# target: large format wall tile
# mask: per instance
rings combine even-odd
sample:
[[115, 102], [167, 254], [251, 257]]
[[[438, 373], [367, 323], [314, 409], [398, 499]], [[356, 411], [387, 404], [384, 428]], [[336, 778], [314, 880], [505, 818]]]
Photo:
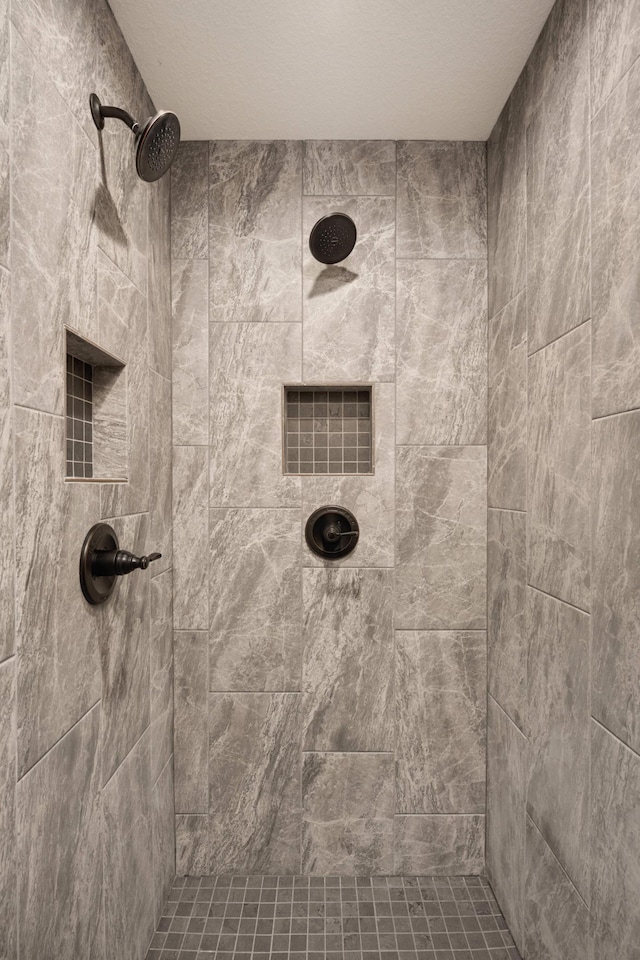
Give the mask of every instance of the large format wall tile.
[[165, 177], [150, 186], [148, 201], [148, 250], [147, 317], [149, 337], [149, 364], [151, 369], [170, 380], [172, 368], [171, 352], [172, 348], [170, 248], [170, 192], [169, 177]]
[[597, 113], [606, 99], [640, 54], [640, 3], [636, 0], [590, 0], [589, 9], [591, 48], [591, 104], [592, 116]]
[[63, 323], [89, 335], [95, 334], [95, 271], [86, 267], [93, 262], [92, 232], [95, 153], [94, 148], [36, 62], [16, 30], [12, 30], [11, 79], [12, 116], [11, 125], [12, 269], [14, 402], [58, 414], [63, 414]]
[[586, 324], [532, 356], [529, 361], [528, 400], [529, 404], [528, 423], [529, 583], [584, 610], [589, 607], [589, 567], [590, 563], [589, 528], [590, 493], [589, 486], [590, 454], [590, 325]]
[[488, 691], [518, 726], [525, 731], [527, 658], [528, 642], [526, 631], [526, 516], [522, 513], [489, 509], [488, 514], [488, 605]]
[[177, 261], [173, 259], [171, 269], [173, 348], [173, 439], [175, 444], [208, 444], [209, 416], [208, 344], [209, 340], [208, 303], [208, 263], [203, 260]]
[[[76, 960], [80, 957], [102, 959], [101, 929], [102, 847], [99, 794], [100, 788], [100, 713], [96, 706], [18, 783], [16, 809], [18, 848], [18, 872], [19, 938], [21, 956], [32, 958], [50, 956], [60, 960]], [[110, 834], [108, 843], [120, 849], [120, 843], [114, 844], [115, 834]]]
[[152, 788], [151, 798], [153, 874], [155, 891], [154, 900], [155, 910], [154, 923], [157, 924], [176, 874], [175, 863], [175, 821], [173, 763], [169, 760]]
[[383, 751], [393, 748], [393, 584], [391, 571], [344, 569], [337, 570], [306, 569], [303, 576], [304, 638], [303, 691], [305, 733], [304, 746], [306, 750]]
[[391, 874], [393, 870], [393, 822], [394, 806], [393, 755], [372, 753], [308, 753], [303, 755], [302, 791], [303, 801], [302, 840], [302, 871], [306, 874], [362, 876]]
[[209, 144], [209, 238], [211, 321], [265, 321], [288, 322], [301, 320], [300, 253], [301, 183], [302, 143], [293, 141], [214, 141]]
[[359, 536], [356, 548], [341, 561], [326, 561], [318, 557], [303, 543], [302, 561], [305, 566], [348, 567], [393, 567], [395, 547], [393, 533], [395, 510], [395, 384], [373, 384], [373, 424], [375, 435], [373, 441], [374, 475], [342, 476], [302, 476], [302, 526], [314, 511], [324, 504], [338, 504], [353, 512], [359, 523]]
[[173, 715], [174, 699], [173, 676], [172, 583], [172, 571], [167, 571], [150, 580], [150, 608], [151, 631], [150, 654], [150, 723], [151, 781], [155, 784], [173, 751]]
[[[102, 727], [103, 783], [108, 780], [150, 723], [150, 619], [149, 580], [135, 575], [121, 578], [116, 588], [117, 593], [105, 607], [100, 636], [100, 648], [102, 671]], [[148, 553], [148, 515], [142, 514], [110, 521], [115, 530], [122, 548], [130, 550], [139, 556]]]
[[584, 899], [588, 900], [589, 876], [589, 857], [585, 839], [588, 833], [589, 789], [589, 725], [590, 703], [589, 678], [589, 617], [580, 611], [530, 588], [528, 598], [529, 653], [528, 658], [528, 707], [527, 730], [530, 742], [530, 768], [527, 799], [527, 811]]
[[18, 768], [20, 777], [100, 698], [99, 636], [102, 618], [98, 608], [89, 606], [83, 598], [78, 585], [78, 555], [86, 532], [99, 518], [99, 489], [95, 484], [64, 484], [64, 419], [15, 406], [15, 499], [19, 507], [16, 518], [16, 561], [15, 576], [16, 598]]
[[14, 718], [15, 712], [15, 659], [0, 664], [0, 865], [0, 900], [3, 919], [0, 925], [0, 956], [9, 960], [17, 960], [16, 896], [17, 888], [17, 860], [15, 822], [15, 784], [16, 738]]
[[585, 960], [589, 955], [589, 915], [587, 907], [532, 821], [527, 817], [526, 830], [526, 869], [524, 923], [524, 945], [526, 960]]
[[208, 260], [208, 181], [209, 143], [205, 141], [182, 141], [170, 170], [171, 196], [171, 255], [174, 260]]
[[486, 302], [487, 270], [485, 261], [442, 260], [438, 261], [399, 261], [397, 276], [398, 317], [397, 322], [397, 442], [401, 444], [480, 444], [486, 442], [487, 343]]
[[396, 185], [396, 145], [394, 141], [384, 140], [309, 140], [304, 142], [303, 173], [303, 194], [324, 196], [337, 195], [395, 195]]
[[0, 489], [4, 492], [0, 500], [0, 528], [3, 532], [0, 548], [0, 661], [13, 654], [15, 645], [14, 583], [15, 572], [14, 553], [14, 509], [13, 498], [9, 494], [12, 488], [13, 478], [13, 435], [11, 401], [11, 360], [9, 351], [10, 337], [10, 274], [0, 267]]
[[301, 812], [300, 807], [300, 745], [301, 723], [299, 694], [239, 694], [210, 694], [209, 759], [210, 793], [209, 837], [211, 864], [219, 873], [298, 873], [300, 869]]
[[185, 447], [175, 446], [173, 457], [173, 512], [174, 594], [174, 627], [178, 629], [192, 629], [207, 630], [209, 626], [208, 577], [208, 566], [204, 559], [208, 556], [209, 545], [208, 530], [208, 447]]
[[488, 697], [487, 785], [487, 873], [506, 918], [515, 941], [522, 954], [523, 950], [523, 908], [525, 865], [525, 804], [527, 784], [527, 740], [493, 698]]
[[401, 258], [457, 258], [482, 259], [486, 257], [487, 196], [486, 191], [486, 145], [479, 142], [402, 141], [397, 144], [397, 256]]
[[481, 875], [484, 871], [484, 843], [485, 817], [480, 815], [397, 816], [395, 818], [395, 873], [402, 875], [436, 876], [441, 875]]
[[208, 759], [208, 633], [201, 631], [174, 631], [175, 692], [174, 743], [175, 796], [176, 812], [181, 813], [207, 813], [209, 792]]
[[302, 594], [298, 510], [216, 509], [211, 511], [209, 530], [210, 545], [209, 556], [211, 607], [209, 688], [214, 691], [300, 691], [302, 669]]
[[[610, 97], [592, 123], [592, 169], [593, 369], [593, 415], [601, 416], [640, 406], [640, 330], [637, 322], [640, 300], [637, 278], [637, 265], [634, 253], [640, 242], [640, 106], [640, 62], [632, 68]], [[636, 28], [637, 41], [640, 45], [640, 28]], [[636, 13], [640, 17], [640, 3]]]
[[486, 449], [480, 446], [456, 447], [398, 447], [397, 452], [397, 506], [396, 626], [401, 629], [484, 629], [486, 614]]
[[[306, 382], [394, 380], [395, 284], [395, 253], [394, 242], [395, 204], [393, 198], [332, 196], [320, 198], [304, 198], [303, 209], [303, 371]], [[328, 266], [317, 261], [309, 250], [308, 239], [314, 224], [322, 217], [337, 210], [344, 213], [355, 221], [358, 233], [357, 243], [352, 253], [340, 264]]]
[[144, 960], [155, 922], [153, 861], [152, 856], [152, 818], [149, 743], [146, 733], [135, 746], [104, 789], [102, 795], [105, 841], [104, 852], [104, 892], [105, 960]]
[[409, 814], [484, 813], [485, 806], [486, 759], [485, 754], [486, 724], [486, 638], [483, 631], [465, 632], [410, 632], [396, 632], [396, 812]]
[[596, 421], [593, 428], [593, 641], [593, 715], [618, 737], [640, 753], [640, 664], [638, 655], [640, 576], [640, 517], [637, 510], [640, 499], [640, 411]]
[[248, 323], [230, 324], [212, 323], [210, 330], [210, 506], [259, 507], [298, 506], [300, 502], [300, 478], [282, 475], [282, 384], [300, 382], [302, 341], [300, 324], [257, 325]]
[[598, 724], [592, 722], [592, 848], [592, 879], [591, 892], [593, 956], [599, 960], [618, 960], [623, 957], [633, 957], [640, 941], [640, 837], [640, 758]]
[[527, 425], [527, 391], [526, 294], [522, 292], [489, 321], [488, 352], [488, 502], [491, 506], [522, 510], [526, 509]]
[[0, 5], [0, 264], [9, 268], [10, 240], [10, 148], [10, 37], [9, 0], [1, 0]]
[[166, 379], [152, 370], [150, 374], [149, 457], [150, 476], [149, 481], [150, 514], [149, 545], [151, 549], [162, 554], [161, 558], [153, 563], [150, 574], [155, 577], [171, 568], [173, 543], [172, 531], [172, 455], [171, 432], [171, 404], [172, 384], [170, 379]]
[[498, 120], [487, 143], [488, 215], [489, 316], [493, 317], [525, 287], [526, 279], [526, 147], [527, 70], [521, 74]]
[[587, 4], [579, 0], [558, 0], [528, 62], [531, 114], [527, 132], [527, 289], [530, 352], [538, 349], [590, 317], [589, 240], [589, 68], [588, 33], [586, 18]]

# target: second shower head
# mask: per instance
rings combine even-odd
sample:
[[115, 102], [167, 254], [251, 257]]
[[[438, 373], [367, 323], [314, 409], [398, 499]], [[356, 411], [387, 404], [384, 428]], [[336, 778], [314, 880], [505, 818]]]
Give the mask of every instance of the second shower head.
[[148, 182], [153, 182], [159, 179], [167, 172], [175, 157], [180, 141], [180, 124], [176, 115], [168, 111], [161, 111], [148, 118], [144, 123], [140, 124], [126, 111], [117, 107], [103, 105], [95, 93], [90, 95], [90, 108], [95, 125], [99, 130], [103, 130], [105, 117], [119, 119], [127, 125], [135, 135], [136, 159], [136, 170], [141, 179]]

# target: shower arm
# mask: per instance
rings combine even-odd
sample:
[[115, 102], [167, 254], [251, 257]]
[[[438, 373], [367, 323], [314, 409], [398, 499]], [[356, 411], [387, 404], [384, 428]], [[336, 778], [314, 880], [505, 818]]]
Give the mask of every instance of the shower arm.
[[137, 134], [139, 130], [139, 124], [128, 112], [118, 107], [102, 105], [98, 97], [93, 93], [90, 98], [90, 105], [93, 118], [98, 129], [104, 129], [104, 118], [113, 118], [121, 120], [131, 129], [134, 134]]

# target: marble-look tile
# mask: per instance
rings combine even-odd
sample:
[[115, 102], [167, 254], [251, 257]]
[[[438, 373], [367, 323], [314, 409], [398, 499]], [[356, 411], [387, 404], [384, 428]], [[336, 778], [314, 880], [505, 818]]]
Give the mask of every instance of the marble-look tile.
[[174, 705], [173, 674], [172, 586], [172, 571], [167, 571], [150, 580], [150, 607], [151, 629], [150, 656], [150, 723], [151, 781], [155, 784], [173, 751], [173, 709]]
[[83, 599], [78, 582], [78, 560], [79, 550], [87, 531], [100, 518], [98, 485], [89, 484], [64, 484], [64, 419], [14, 406], [15, 456], [16, 547], [15, 562], [18, 723], [18, 771], [20, 777], [77, 722], [100, 697], [100, 665], [98, 635], [101, 629], [101, 612]]
[[282, 475], [282, 384], [301, 382], [301, 324], [224, 324], [212, 323], [210, 329], [210, 506], [254, 507], [298, 506], [300, 502], [300, 478]]
[[14, 580], [15, 565], [14, 560], [14, 503], [10, 493], [13, 483], [13, 434], [11, 400], [10, 314], [10, 274], [0, 267], [0, 490], [5, 491], [0, 500], [0, 529], [4, 530], [0, 548], [0, 661], [12, 655], [15, 647]]
[[105, 960], [144, 960], [155, 924], [153, 863], [152, 856], [152, 819], [149, 740], [146, 733], [136, 744], [102, 792], [104, 844], [103, 867], [105, 938]]
[[169, 760], [152, 788], [151, 796], [152, 840], [152, 851], [154, 886], [154, 924], [157, 925], [176, 874], [175, 865], [175, 825], [173, 763]]
[[457, 260], [419, 261], [398, 261], [397, 270], [397, 444], [481, 444], [487, 441], [487, 313], [486, 296], [487, 274], [486, 262]]
[[208, 141], [182, 141], [171, 168], [170, 176], [171, 192], [171, 258], [179, 260], [207, 260], [209, 255], [208, 223], [209, 145]]
[[8, 125], [10, 106], [10, 0], [0, 0], [0, 119]]
[[210, 815], [208, 834], [211, 862], [219, 873], [299, 873], [301, 825], [300, 739], [301, 735], [300, 695], [293, 693], [271, 694], [210, 694], [209, 737]]
[[373, 384], [374, 433], [373, 450], [375, 475], [345, 476], [303, 476], [302, 481], [302, 537], [307, 519], [322, 504], [338, 504], [353, 512], [357, 519], [360, 532], [356, 548], [341, 561], [326, 561], [312, 553], [304, 541], [302, 547], [302, 561], [305, 566], [326, 567], [394, 567], [394, 546], [393, 529], [395, 510], [395, 384]]
[[640, 631], [640, 566], [638, 562], [640, 551], [640, 519], [637, 512], [640, 499], [640, 411], [595, 421], [593, 428], [592, 542], [593, 546], [593, 626], [592, 655], [593, 659], [592, 714], [635, 751], [640, 753], [640, 703], [638, 699], [640, 684], [640, 668], [637, 639]]
[[487, 256], [486, 235], [487, 213], [486, 148], [485, 142], [400, 141], [397, 146], [397, 256], [401, 258], [447, 259], [452, 258], [483, 259]]
[[[592, 123], [591, 172], [592, 206], [593, 388], [593, 415], [598, 417], [640, 406], [640, 330], [637, 322], [640, 300], [634, 252], [640, 242], [640, 196], [638, 190], [640, 175], [640, 107], [640, 63], [637, 63], [617, 87]], [[640, 43], [640, 27], [636, 27], [637, 42]], [[619, 3], [620, 8], [630, 7], [629, 3]], [[636, 15], [640, 18], [640, 2]]]
[[300, 691], [302, 666], [302, 593], [298, 510], [236, 509], [213, 509], [210, 514], [208, 567], [210, 571], [209, 586], [211, 601], [209, 686], [212, 691], [274, 692]]
[[395, 840], [395, 874], [407, 876], [415, 875], [428, 876], [451, 875], [482, 875], [484, 871], [484, 845], [485, 817], [481, 815], [458, 815], [410, 816], [396, 815], [394, 824]]
[[149, 394], [150, 372], [148, 361], [148, 334], [145, 298], [133, 282], [103, 253], [99, 251], [97, 272], [99, 333], [101, 346], [126, 362], [127, 405], [126, 418], [127, 482], [101, 485], [101, 508], [103, 516], [120, 516], [149, 511], [150, 490], [149, 473], [149, 441], [150, 427]]
[[526, 816], [525, 807], [527, 780], [527, 740], [495, 701], [488, 697], [487, 785], [487, 834], [486, 845], [487, 874], [519, 950], [523, 953], [523, 909], [525, 866], [525, 832]]
[[190, 815], [177, 813], [175, 818], [176, 840], [176, 875], [181, 876], [189, 875], [200, 876], [214, 874], [217, 869], [217, 864], [212, 854], [209, 831], [210, 825], [210, 817], [205, 814]]
[[[524, 943], [526, 960], [585, 960], [589, 955], [589, 913], [585, 904], [534, 824], [527, 817], [526, 830], [526, 870], [524, 916]], [[597, 960], [603, 960], [599, 954]]]
[[486, 618], [486, 449], [479, 446], [451, 447], [398, 447], [396, 462], [397, 503], [396, 518], [396, 628], [403, 629], [485, 629]]
[[396, 189], [396, 146], [394, 141], [386, 140], [307, 140], [304, 145], [303, 172], [303, 192], [308, 195], [387, 195], [394, 196]]
[[174, 628], [179, 629], [209, 629], [208, 579], [208, 566], [204, 559], [208, 556], [209, 545], [208, 528], [208, 447], [175, 447], [173, 454], [173, 545], [174, 567]]
[[11, 129], [12, 265], [14, 402], [61, 415], [64, 409], [64, 323], [95, 340], [95, 271], [86, 267], [93, 262], [92, 224], [94, 199], [95, 150], [16, 31], [12, 30], [11, 85], [12, 110]]
[[589, 125], [589, 64], [587, 6], [582, 0], [557, 0], [528, 63], [531, 112], [527, 131], [527, 283], [529, 352], [533, 352], [590, 318]]
[[16, 898], [17, 880], [16, 824], [15, 791], [16, 736], [14, 719], [15, 709], [15, 660], [11, 659], [0, 664], [0, 865], [0, 902], [3, 906], [2, 911], [3, 919], [0, 925], [0, 956], [6, 960], [17, 960], [17, 902]]
[[339, 569], [305, 569], [303, 575], [304, 643], [303, 666], [304, 748], [313, 751], [381, 751], [393, 749], [394, 739], [393, 696], [394, 639], [393, 634], [393, 576], [391, 570]]
[[153, 184], [149, 184], [148, 205], [148, 255], [147, 312], [149, 336], [149, 363], [152, 369], [166, 378], [171, 380], [172, 362], [171, 285], [170, 262], [171, 258], [170, 187], [169, 177], [165, 176]]
[[589, 879], [588, 824], [589, 802], [589, 721], [590, 713], [589, 660], [590, 624], [588, 615], [529, 587], [527, 602], [529, 645], [527, 668], [527, 733], [530, 744], [530, 764], [527, 798], [527, 811], [584, 899], [588, 899]]
[[589, 9], [591, 51], [591, 111], [593, 116], [599, 111], [605, 100], [640, 55], [640, 3], [636, 0], [590, 0]]
[[95, 10], [100, 4], [92, 0], [11, 0], [11, 19], [20, 34], [33, 53], [46, 68], [48, 78], [55, 86], [60, 96], [90, 139], [97, 140], [97, 132], [89, 110], [88, 91], [95, 86], [95, 61], [98, 41]]
[[[150, 717], [150, 579], [143, 572], [137, 571], [129, 576], [122, 577], [116, 587], [116, 592], [103, 610], [99, 642], [102, 668], [102, 728], [103, 784], [109, 779], [147, 727]], [[115, 530], [121, 547], [140, 555], [150, 552], [148, 541], [148, 515], [141, 514], [133, 516], [109, 520]]]
[[363, 876], [393, 874], [394, 763], [392, 754], [360, 753], [308, 753], [303, 755], [302, 788], [303, 817], [302, 822], [302, 870], [304, 874]]
[[590, 598], [590, 562], [589, 529], [590, 499], [589, 481], [590, 467], [590, 324], [586, 324], [530, 357], [528, 372], [528, 534], [529, 583], [582, 609], [588, 609]]
[[493, 317], [524, 288], [526, 281], [526, 106], [528, 73], [525, 69], [521, 75], [498, 119], [487, 144], [488, 213], [489, 317]]
[[484, 631], [462, 632], [440, 632], [398, 631], [396, 635], [395, 711], [396, 715], [396, 812], [406, 814], [484, 813], [486, 773], [486, 637]]
[[181, 813], [207, 813], [209, 795], [208, 768], [208, 634], [204, 631], [176, 631], [174, 632], [175, 696], [174, 743], [175, 795], [176, 812]]
[[[10, 260], [10, 207], [11, 203], [10, 192], [10, 128], [8, 123], [0, 114], [0, 264], [9, 268]], [[1, 21], [2, 15], [0, 12], [0, 57], [9, 55], [4, 49], [3, 34]], [[2, 80], [1, 73], [2, 69], [0, 65], [0, 98], [2, 94]]]
[[488, 502], [491, 506], [520, 510], [526, 510], [527, 377], [526, 310], [526, 293], [522, 292], [489, 321], [488, 352]]
[[[123, 123], [107, 119], [104, 130], [99, 134], [99, 180], [95, 192], [95, 219], [101, 248], [138, 288], [142, 293], [146, 293], [147, 275], [147, 217], [149, 186], [138, 177], [135, 166], [135, 155], [131, 132]], [[142, 79], [118, 25], [107, 3], [101, 3], [97, 11], [98, 47], [96, 75], [96, 87], [103, 103], [121, 105], [139, 120], [145, 120], [151, 107]]]
[[291, 322], [301, 320], [300, 253], [300, 236], [302, 165], [302, 143], [294, 141], [214, 141], [209, 144], [209, 240], [211, 321], [255, 322], [260, 321]]
[[592, 722], [592, 816], [591, 820], [592, 840], [591, 929], [593, 940], [593, 956], [599, 960], [618, 960], [623, 957], [634, 957], [640, 941], [640, 914], [638, 910], [640, 899], [640, 808], [638, 802], [640, 791], [640, 758], [596, 722]]
[[[342, 381], [394, 380], [395, 372], [394, 334], [395, 320], [395, 202], [391, 197], [304, 197], [302, 246], [303, 266], [303, 371], [305, 380], [319, 382]], [[308, 238], [315, 224], [321, 217], [339, 211], [354, 219], [359, 234], [352, 254], [339, 264], [325, 265], [316, 260], [310, 252]]]
[[488, 514], [488, 601], [487, 605], [488, 623], [488, 691], [518, 726], [526, 733], [526, 685], [528, 640], [526, 630], [526, 515], [522, 513], [489, 509]]
[[152, 370], [150, 374], [149, 435], [149, 469], [150, 524], [149, 537], [151, 549], [162, 554], [161, 558], [153, 563], [150, 574], [155, 577], [172, 567], [172, 456], [171, 431], [171, 404], [172, 384], [170, 379], [166, 379]]
[[[101, 862], [103, 850], [100, 817], [100, 778], [99, 709], [95, 707], [18, 783], [16, 805], [18, 848], [18, 921], [20, 954], [26, 958], [54, 957], [58, 960], [76, 960], [80, 957], [99, 960], [103, 957], [100, 933], [102, 880]], [[105, 845], [120, 848], [110, 836]]]
[[172, 261], [171, 266], [173, 353], [173, 439], [175, 444], [208, 444], [209, 426], [209, 414], [208, 345], [209, 341], [208, 302], [208, 263], [204, 260]]

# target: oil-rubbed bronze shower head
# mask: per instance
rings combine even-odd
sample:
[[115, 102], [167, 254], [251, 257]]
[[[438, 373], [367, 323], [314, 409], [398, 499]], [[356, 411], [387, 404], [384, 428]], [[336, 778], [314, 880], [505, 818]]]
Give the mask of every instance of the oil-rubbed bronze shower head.
[[355, 223], [348, 215], [341, 213], [334, 213], [320, 219], [313, 228], [310, 235], [309, 244], [311, 252], [315, 259], [326, 264], [335, 264], [345, 259], [352, 251], [356, 243], [357, 233]]
[[95, 93], [90, 95], [90, 108], [95, 125], [99, 130], [103, 130], [105, 118], [118, 118], [131, 129], [136, 139], [136, 170], [141, 179], [148, 182], [156, 181], [166, 173], [174, 160], [180, 141], [180, 124], [176, 115], [168, 111], [160, 111], [140, 125], [128, 112], [117, 107], [103, 106]]

